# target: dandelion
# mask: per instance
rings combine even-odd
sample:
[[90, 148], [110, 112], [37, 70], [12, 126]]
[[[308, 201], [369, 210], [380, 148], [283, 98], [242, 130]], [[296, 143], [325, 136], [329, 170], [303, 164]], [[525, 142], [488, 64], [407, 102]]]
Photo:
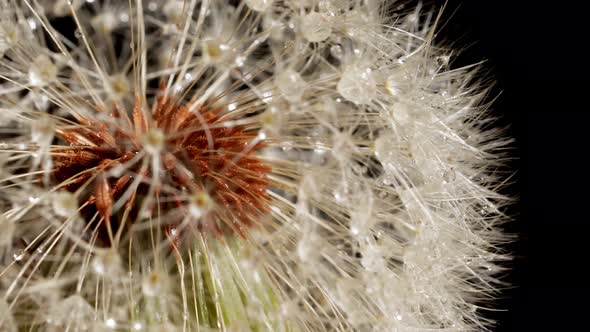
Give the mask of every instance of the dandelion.
[[406, 331], [488, 329], [490, 322], [481, 316], [480, 306], [498, 291], [499, 262], [507, 258], [498, 247], [508, 239], [498, 228], [506, 219], [501, 210], [511, 201], [497, 192], [504, 184], [501, 169], [508, 140], [490, 125], [485, 85], [476, 79], [477, 66], [450, 68], [450, 51], [432, 44], [439, 17], [419, 8], [409, 12], [381, 0], [251, 0], [82, 1], [0, 0], [0, 327], [4, 331]]

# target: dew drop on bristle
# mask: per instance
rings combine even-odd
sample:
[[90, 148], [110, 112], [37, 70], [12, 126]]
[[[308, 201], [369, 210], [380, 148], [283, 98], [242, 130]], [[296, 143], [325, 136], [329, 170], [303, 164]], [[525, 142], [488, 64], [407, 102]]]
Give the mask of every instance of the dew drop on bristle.
[[157, 129], [150, 129], [143, 138], [144, 147], [147, 152], [151, 154], [159, 154], [162, 150], [164, 146], [166, 139], [164, 134], [161, 130]]
[[55, 193], [52, 198], [51, 201], [54, 212], [59, 216], [64, 217], [71, 217], [77, 214], [78, 207], [78, 203], [77, 199], [74, 194], [66, 191], [61, 191]]
[[369, 68], [366, 68], [353, 66], [348, 68], [343, 72], [337, 87], [338, 92], [346, 99], [358, 105], [370, 104], [377, 94], [377, 90], [376, 83]]
[[43, 54], [37, 56], [31, 64], [28, 73], [29, 81], [32, 86], [37, 87], [45, 86], [55, 80], [56, 80], [58, 72], [58, 68], [47, 55]]
[[213, 206], [213, 202], [211, 198], [207, 193], [203, 192], [199, 192], [191, 197], [189, 204], [189, 211], [192, 217], [198, 219], [207, 213]]
[[17, 43], [20, 38], [20, 32], [17, 25], [5, 24], [0, 23], [0, 59], [4, 54], [4, 53], [13, 47]]
[[109, 278], [114, 278], [121, 273], [122, 270], [121, 259], [119, 255], [115, 250], [109, 250], [105, 252], [97, 253], [93, 259], [91, 265], [94, 272], [98, 275]]
[[286, 99], [291, 102], [299, 102], [304, 94], [307, 84], [301, 76], [300, 74], [290, 69], [288, 69], [278, 74], [275, 80], [275, 84], [280, 91], [282, 96]]
[[332, 31], [332, 24], [329, 17], [317, 12], [312, 12], [303, 17], [301, 27], [303, 35], [308, 41], [313, 42], [320, 42], [325, 40], [331, 35]]
[[176, 21], [181, 19], [183, 14], [183, 11], [185, 7], [185, 1], [183, 0], [169, 0], [167, 1], [166, 1], [162, 8], [162, 11], [166, 17], [173, 21]]
[[156, 296], [161, 293], [162, 288], [163, 279], [162, 281], [163, 276], [155, 271], [151, 272], [145, 276], [142, 282], [142, 292], [145, 296], [152, 297]]
[[42, 147], [46, 147], [50, 144], [54, 137], [55, 133], [55, 125], [53, 120], [47, 115], [44, 115], [39, 118], [34, 120], [31, 126], [31, 141], [37, 144]]
[[105, 12], [101, 14], [94, 17], [91, 21], [91, 25], [96, 29], [104, 34], [110, 33], [117, 27], [118, 23], [117, 17], [116, 17], [115, 13], [111, 12]]
[[15, 262], [16, 261], [22, 261], [27, 255], [27, 254], [24, 250], [20, 249], [18, 249], [14, 251], [12, 256]]
[[245, 0], [246, 5], [250, 8], [255, 11], [264, 11], [270, 7], [273, 3], [274, 0]]
[[330, 52], [331, 56], [338, 60], [342, 60], [343, 56], [344, 56], [344, 52], [341, 46], [339, 45], [332, 45], [330, 48]]

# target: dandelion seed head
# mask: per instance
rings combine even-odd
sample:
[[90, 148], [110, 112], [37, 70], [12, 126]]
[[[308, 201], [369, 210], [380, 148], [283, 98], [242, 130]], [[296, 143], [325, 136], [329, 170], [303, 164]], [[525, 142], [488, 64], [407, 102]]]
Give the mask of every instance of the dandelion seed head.
[[452, 53], [432, 40], [433, 13], [400, 11], [381, 0], [348, 0], [139, 1], [121, 4], [110, 1], [36, 1], [34, 5], [0, 0], [0, 277], [2, 330], [97, 330], [181, 331], [186, 330], [357, 331], [484, 330], [489, 322], [474, 308], [493, 297], [498, 288], [498, 263], [508, 258], [499, 248], [507, 239], [500, 227], [505, 220], [503, 210], [510, 200], [497, 192], [503, 185], [504, 150], [511, 142], [489, 126], [484, 84], [478, 81], [475, 67], [452, 68]]

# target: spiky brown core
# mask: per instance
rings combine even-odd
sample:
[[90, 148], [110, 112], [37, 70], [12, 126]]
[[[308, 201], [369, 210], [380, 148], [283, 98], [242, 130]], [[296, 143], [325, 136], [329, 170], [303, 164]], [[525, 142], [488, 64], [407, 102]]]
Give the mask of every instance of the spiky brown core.
[[[189, 195], [204, 193], [213, 200], [213, 207], [195, 222], [199, 230], [211, 232], [221, 235], [229, 232], [243, 234], [245, 229], [252, 226], [262, 213], [268, 212], [269, 197], [267, 193], [269, 166], [265, 165], [254, 153], [263, 146], [255, 140], [258, 131], [242, 126], [229, 127], [222, 125], [233, 119], [230, 113], [223, 114], [223, 108], [206, 105], [190, 110], [192, 103], [181, 105], [166, 97], [160, 96], [152, 107], [150, 121], [145, 116], [140, 98], [135, 99], [131, 118], [126, 111], [115, 108], [109, 115], [113, 121], [102, 121], [97, 118], [86, 118], [79, 120], [81, 126], [60, 130], [58, 135], [71, 146], [54, 151], [55, 179], [59, 182], [74, 179], [64, 188], [73, 192], [89, 181], [93, 181], [81, 199], [82, 203], [88, 202], [107, 223], [117, 223], [117, 211], [113, 212], [114, 201], [127, 196], [125, 208], [130, 216], [137, 216], [138, 200], [149, 194], [150, 183], [157, 177], [161, 186], [151, 193], [158, 197], [159, 207], [160, 213], [180, 209], [186, 215], [189, 204], [186, 199], [179, 198], [177, 192]], [[161, 174], [152, 174], [153, 170], [140, 161], [134, 163], [133, 158], [141, 151], [145, 151], [145, 136], [152, 128], [163, 134], [162, 152], [157, 153], [162, 166]], [[118, 177], [113, 177], [108, 171], [123, 164], [126, 170]], [[132, 186], [134, 179], [137, 175], [144, 178], [140, 185]], [[169, 190], [159, 190], [165, 186]], [[126, 192], [131, 195], [122, 196]]]

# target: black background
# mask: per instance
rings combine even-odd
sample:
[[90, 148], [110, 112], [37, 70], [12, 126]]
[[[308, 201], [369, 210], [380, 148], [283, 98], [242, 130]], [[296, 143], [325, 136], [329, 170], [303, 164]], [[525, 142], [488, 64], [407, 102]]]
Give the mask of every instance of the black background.
[[511, 265], [512, 270], [505, 280], [514, 286], [503, 293], [498, 305], [503, 310], [486, 314], [499, 322], [493, 331], [581, 331], [587, 310], [588, 277], [586, 271], [590, 261], [587, 256], [590, 237], [587, 225], [590, 219], [582, 213], [590, 208], [588, 189], [585, 185], [590, 168], [585, 160], [588, 151], [586, 135], [590, 130], [587, 113], [589, 107], [578, 101], [590, 94], [582, 90], [588, 85], [582, 46], [590, 38], [577, 36], [581, 32], [584, 21], [581, 7], [566, 1], [562, 3], [524, 0], [466, 0], [460, 1], [448, 0], [445, 14], [446, 25], [439, 33], [458, 47], [467, 47], [456, 63], [471, 63], [484, 59], [488, 60], [485, 65], [495, 76], [497, 82], [494, 93], [501, 93], [494, 107], [496, 114], [501, 115], [503, 124], [510, 124], [510, 134], [516, 139], [514, 155], [518, 158], [512, 165], [517, 171], [517, 182], [509, 188], [509, 193], [521, 197], [510, 213], [516, 214], [515, 220], [508, 225], [508, 231], [518, 234], [518, 238], [509, 249], [516, 255]]

